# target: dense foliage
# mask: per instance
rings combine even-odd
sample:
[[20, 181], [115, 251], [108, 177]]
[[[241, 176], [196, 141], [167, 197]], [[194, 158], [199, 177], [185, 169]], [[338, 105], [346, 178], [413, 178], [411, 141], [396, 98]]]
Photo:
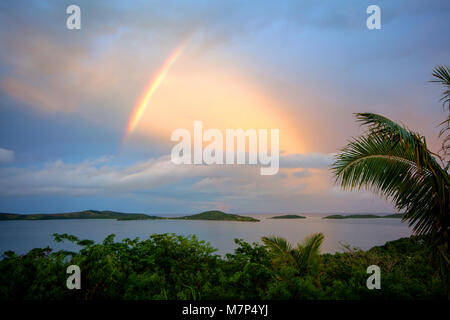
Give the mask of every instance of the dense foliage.
[[[240, 299], [427, 299], [446, 298], [438, 273], [430, 257], [430, 251], [423, 239], [415, 237], [401, 239], [366, 251], [348, 248], [342, 253], [317, 255], [322, 238], [320, 234], [309, 237], [292, 252], [299, 259], [285, 264], [270, 246], [269, 242], [280, 239], [268, 238], [269, 247], [256, 243], [250, 244], [236, 239], [238, 246], [233, 253], [222, 257], [207, 243], [197, 240], [195, 236], [187, 237], [171, 234], [154, 234], [145, 240], [131, 239], [115, 242], [113, 234], [97, 245], [89, 240], [80, 240], [76, 237], [64, 234], [54, 236], [57, 241], [73, 241], [82, 247], [79, 252], [58, 251], [54, 252], [50, 248], [34, 249], [22, 256], [8, 251], [0, 262], [0, 299]], [[66, 286], [66, 268], [73, 263], [81, 268], [81, 290], [69, 290]], [[370, 290], [366, 288], [367, 267], [373, 264], [381, 267], [381, 290]], [[307, 262], [301, 258], [309, 257]]]

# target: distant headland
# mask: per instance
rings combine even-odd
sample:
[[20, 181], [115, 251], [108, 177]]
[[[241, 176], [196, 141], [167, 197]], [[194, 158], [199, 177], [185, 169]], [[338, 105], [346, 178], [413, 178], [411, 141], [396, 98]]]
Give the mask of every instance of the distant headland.
[[148, 220], [163, 219], [162, 217], [152, 216], [146, 214], [138, 213], [126, 213], [111, 211], [85, 210], [83, 211], [62, 213], [46, 214], [43, 213], [39, 214], [26, 214], [4, 213], [0, 213], [0, 220], [44, 220], [67, 219], [105, 219], [128, 220]]
[[275, 216], [268, 219], [306, 219], [306, 217], [298, 215], [288, 214], [289, 215], [285, 215]]
[[357, 218], [362, 219], [384, 218], [402, 218], [404, 214], [400, 214], [399, 213], [395, 214], [391, 214], [380, 216], [382, 215], [368, 214], [363, 214], [343, 215], [332, 215], [324, 217], [322, 218], [325, 219], [353, 219]]
[[225, 213], [221, 211], [206, 211], [201, 213], [187, 216], [172, 218], [171, 219], [194, 220], [208, 220], [229, 221], [244, 221], [257, 222], [261, 220], [259, 220], [251, 217]]
[[141, 213], [125, 213], [113, 211], [108, 211], [87, 210], [83, 211], [62, 213], [44, 214], [43, 213], [37, 214], [27, 214], [5, 213], [0, 213], [0, 220], [46, 220], [69, 219], [114, 219], [119, 221], [142, 220], [160, 220], [164, 219], [187, 220], [205, 220], [228, 221], [251, 221], [256, 222], [260, 220], [250, 217], [225, 213], [221, 211], [207, 211], [197, 214], [180, 217], [166, 217], [154, 216]]

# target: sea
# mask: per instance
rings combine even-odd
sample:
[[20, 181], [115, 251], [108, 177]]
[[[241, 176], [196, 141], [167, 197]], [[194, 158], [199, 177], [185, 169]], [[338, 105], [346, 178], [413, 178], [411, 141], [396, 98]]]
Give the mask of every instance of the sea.
[[389, 241], [411, 236], [412, 232], [407, 223], [395, 218], [360, 219], [323, 219], [323, 215], [309, 215], [301, 214], [307, 219], [269, 219], [275, 215], [265, 214], [246, 215], [261, 220], [258, 222], [179, 220], [143, 220], [121, 221], [105, 219], [42, 220], [26, 221], [0, 221], [0, 254], [10, 250], [19, 254], [23, 254], [34, 248], [44, 248], [49, 247], [55, 250], [78, 250], [79, 247], [69, 242], [58, 243], [53, 240], [52, 233], [65, 233], [74, 235], [81, 239], [88, 239], [97, 242], [102, 242], [109, 234], [115, 234], [115, 240], [121, 240], [127, 238], [133, 239], [137, 237], [142, 240], [156, 233], [173, 233], [181, 235], [194, 235], [200, 240], [208, 242], [216, 249], [218, 254], [232, 253], [237, 246], [233, 239], [242, 239], [250, 243], [257, 242], [261, 243], [262, 236], [277, 236], [284, 237], [294, 245], [313, 233], [321, 232], [326, 235], [320, 252], [325, 253], [343, 252], [346, 245], [366, 250], [374, 246], [382, 245]]

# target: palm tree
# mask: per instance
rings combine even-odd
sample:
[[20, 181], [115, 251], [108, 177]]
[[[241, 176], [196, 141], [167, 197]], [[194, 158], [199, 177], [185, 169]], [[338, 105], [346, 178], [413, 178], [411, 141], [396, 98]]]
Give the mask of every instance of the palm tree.
[[293, 267], [301, 274], [313, 273], [317, 270], [319, 255], [320, 257], [320, 248], [325, 236], [321, 233], [315, 233], [304, 239], [302, 243], [297, 244], [297, 248], [292, 247], [292, 245], [283, 238], [279, 237], [263, 237], [262, 240], [269, 250], [275, 263], [283, 265], [287, 265]]
[[[427, 235], [437, 255], [446, 291], [450, 283], [449, 232], [450, 226], [449, 203], [449, 191], [450, 181], [448, 172], [449, 164], [437, 154], [427, 148], [425, 137], [380, 115], [369, 113], [359, 113], [355, 115], [362, 124], [367, 126], [368, 130], [361, 136], [351, 141], [338, 153], [332, 166], [332, 170], [336, 177], [336, 181], [342, 188], [351, 190], [364, 188], [375, 192], [392, 200], [399, 212], [404, 212], [403, 221], [408, 221], [409, 225], [417, 235]], [[436, 77], [439, 73], [444, 79], [449, 76], [449, 68], [435, 69]], [[445, 94], [444, 103], [449, 103], [449, 90]]]
[[450, 68], [447, 66], [437, 66], [433, 71], [433, 75], [436, 79], [430, 81], [439, 83], [443, 85], [445, 89], [442, 95], [441, 101], [443, 102], [443, 108], [449, 112], [448, 118], [441, 123], [443, 127], [440, 133], [440, 136], [443, 137], [442, 150], [445, 156], [447, 155], [450, 149], [450, 135], [448, 132], [450, 129]]

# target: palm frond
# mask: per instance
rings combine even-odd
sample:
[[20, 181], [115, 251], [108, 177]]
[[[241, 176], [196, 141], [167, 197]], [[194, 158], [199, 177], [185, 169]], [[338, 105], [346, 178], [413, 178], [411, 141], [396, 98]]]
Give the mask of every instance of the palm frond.
[[300, 267], [304, 269], [307, 273], [311, 268], [315, 266], [318, 258], [320, 254], [320, 249], [324, 239], [324, 235], [321, 233], [316, 233], [311, 235], [304, 239], [302, 243], [298, 245], [296, 252], [296, 258]]
[[422, 139], [417, 134], [412, 132], [404, 127], [389, 119], [383, 116], [377, 114], [371, 113], [356, 113], [357, 121], [361, 122], [361, 125], [368, 125], [368, 133], [372, 135], [385, 136], [389, 136], [395, 141], [399, 141], [401, 140], [410, 145], [414, 145], [416, 141]]
[[440, 101], [442, 101], [444, 110], [449, 111], [449, 114], [446, 119], [439, 124], [443, 127], [440, 132], [440, 137], [444, 137], [442, 143], [441, 152], [443, 152], [444, 156], [448, 155], [448, 152], [450, 148], [450, 134], [448, 134], [449, 129], [450, 131], [450, 67], [446, 66], [437, 66], [433, 71], [432, 76], [435, 77], [435, 80], [431, 80], [431, 82], [436, 82], [442, 84], [445, 88]]
[[436, 233], [443, 233], [448, 226], [448, 219], [449, 177], [445, 169], [441, 167], [427, 148], [424, 140], [420, 135], [409, 130], [384, 117], [374, 114], [364, 113], [356, 116], [370, 127], [365, 135], [351, 141], [336, 157], [332, 167], [337, 182], [345, 189], [365, 188], [392, 199], [398, 210], [405, 212], [404, 217], [417, 234]]
[[325, 236], [321, 233], [315, 233], [304, 239], [302, 243], [297, 245], [297, 248], [293, 248], [291, 244], [285, 239], [281, 237], [263, 237], [262, 240], [269, 250], [272, 256], [272, 259], [275, 263], [280, 264], [288, 265], [296, 268], [299, 274], [310, 273], [316, 269], [317, 269], [318, 262], [320, 255], [320, 248]]
[[435, 82], [440, 83], [446, 88], [443, 93], [442, 96], [441, 100], [443, 103], [444, 110], [445, 109], [446, 105], [449, 110], [450, 108], [450, 67], [446, 66], [437, 66], [437, 67], [433, 69], [433, 71], [432, 76], [436, 78], [435, 80], [431, 80], [430, 82]]
[[292, 252], [293, 249], [290, 243], [286, 239], [279, 237], [271, 236], [273, 237], [262, 237], [262, 241], [268, 248], [270, 253], [278, 260], [289, 264], [296, 265], [296, 261], [293, 259]]

